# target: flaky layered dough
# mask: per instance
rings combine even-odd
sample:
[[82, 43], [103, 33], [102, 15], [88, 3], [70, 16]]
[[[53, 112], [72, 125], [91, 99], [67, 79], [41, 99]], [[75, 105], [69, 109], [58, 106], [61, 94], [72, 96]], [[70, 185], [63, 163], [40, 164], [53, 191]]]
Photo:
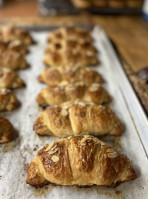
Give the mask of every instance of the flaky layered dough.
[[14, 93], [7, 89], [1, 88], [0, 89], [0, 111], [10, 111], [16, 109], [18, 107], [19, 103], [15, 95], [14, 94]]
[[96, 105], [85, 102], [75, 101], [77, 102], [70, 102], [62, 104], [61, 106], [49, 108], [42, 112], [37, 119], [34, 124], [33, 129], [35, 130], [37, 134], [42, 135], [55, 136], [60, 137], [64, 137], [72, 135], [78, 135], [91, 134], [97, 136], [103, 135], [107, 134], [116, 136], [120, 136], [123, 132], [121, 123], [117, 116], [108, 108], [101, 105]]
[[5, 42], [0, 40], [0, 53], [8, 52], [10, 51], [14, 51], [19, 53], [23, 55], [27, 53], [28, 52], [28, 48], [27, 47], [24, 43], [19, 40], [9, 41], [11, 42]]
[[123, 154], [117, 151], [93, 136], [83, 135], [85, 136], [76, 136], [62, 139], [52, 144], [41, 149], [35, 157], [29, 166], [27, 174], [27, 183], [36, 187], [42, 187], [45, 185], [52, 183], [60, 185], [70, 185], [89, 186], [96, 185], [110, 187], [115, 187], [121, 183], [127, 181], [134, 180], [137, 176], [134, 168], [130, 160]]
[[25, 86], [24, 81], [19, 77], [18, 73], [10, 70], [6, 68], [0, 68], [0, 88], [5, 88], [9, 89], [20, 88]]
[[101, 85], [96, 83], [88, 85], [83, 83], [84, 82], [68, 83], [70, 84], [64, 82], [63, 85], [55, 86], [50, 86], [46, 88], [43, 88], [39, 94], [38, 95], [36, 99], [37, 102], [40, 106], [45, 107], [49, 105], [53, 106], [55, 105], [59, 105], [64, 102], [68, 102], [67, 101], [79, 99], [98, 104], [110, 103], [110, 97], [108, 93]]
[[0, 144], [10, 142], [12, 140], [14, 132], [14, 129], [12, 125], [6, 118], [0, 117]]
[[28, 66], [28, 65], [24, 58], [20, 53], [13, 51], [9, 51], [7, 52], [8, 51], [1, 53], [0, 56], [0, 67], [4, 68], [8, 68], [12, 70], [23, 69], [27, 68]]
[[61, 52], [54, 50], [48, 50], [48, 53], [46, 53], [43, 59], [43, 61], [45, 65], [55, 67], [68, 66], [70, 62], [74, 67], [78, 62], [80, 65], [87, 66], [97, 66], [99, 62], [98, 59], [97, 54], [95, 53], [86, 53], [82, 51], [79, 51], [75, 52], [72, 50], [66, 50], [62, 52]]
[[0, 36], [1, 40], [8, 42], [11, 41], [17, 40], [21, 40], [21, 43], [22, 41], [25, 45], [29, 45], [33, 43], [33, 40], [30, 34], [26, 30], [20, 29], [10, 25], [6, 25], [8, 26], [3, 26], [0, 30]]
[[85, 42], [91, 43], [93, 40], [90, 34], [87, 30], [81, 28], [73, 27], [63, 27], [58, 29], [57, 29], [54, 31], [50, 32], [50, 33], [47, 39], [49, 41], [47, 42], [54, 43], [58, 43], [64, 40], [72, 41], [76, 41], [82, 44], [83, 43], [87, 43]]
[[65, 67], [53, 68], [48, 67], [44, 69], [38, 78], [38, 80], [45, 83], [49, 85], [57, 85], [61, 83], [62, 81], [66, 81], [70, 83], [73, 83], [81, 81], [87, 84], [98, 83], [103, 83], [103, 79], [101, 75], [97, 72], [91, 69], [85, 67], [77, 66], [72, 67], [74, 68], [70, 67]]

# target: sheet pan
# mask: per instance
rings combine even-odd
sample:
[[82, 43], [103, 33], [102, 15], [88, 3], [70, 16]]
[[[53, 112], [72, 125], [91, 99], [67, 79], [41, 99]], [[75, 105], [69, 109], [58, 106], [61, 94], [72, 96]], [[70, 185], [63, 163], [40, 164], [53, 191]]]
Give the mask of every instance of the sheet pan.
[[40, 137], [33, 132], [32, 127], [35, 120], [41, 111], [36, 102], [35, 101], [35, 97], [42, 88], [47, 86], [38, 82], [37, 77], [45, 66], [43, 65], [42, 61], [46, 44], [46, 39], [48, 32], [44, 31], [40, 32], [30, 32], [37, 43], [30, 47], [30, 53], [25, 57], [30, 65], [29, 69], [20, 71], [20, 75], [26, 82], [26, 88], [16, 90], [15, 92], [21, 103], [21, 107], [12, 112], [2, 113], [0, 115], [10, 119], [14, 126], [17, 132], [16, 139], [10, 143], [0, 146], [0, 199], [33, 199], [37, 198], [44, 199], [50, 198], [55, 199], [103, 199], [107, 199], [111, 198], [116, 199], [146, 199], [148, 194], [148, 169], [147, 148], [148, 138], [146, 133], [148, 130], [148, 124], [147, 119], [129, 82], [113, 49], [103, 29], [96, 26], [92, 34], [95, 40], [95, 44], [99, 51], [98, 56], [100, 60], [100, 66], [92, 69], [99, 71], [103, 76], [105, 80], [104, 86], [112, 96], [112, 101], [109, 106], [114, 110], [121, 120], [124, 125], [124, 134], [119, 138], [115, 138], [107, 136], [101, 139], [127, 155], [132, 160], [138, 174], [138, 178], [133, 181], [124, 183], [115, 189], [94, 186], [90, 188], [79, 188], [75, 186], [70, 187], [66, 186], [50, 186], [40, 189], [36, 189], [26, 184], [26, 171], [29, 164], [36, 154], [38, 150], [46, 144], [51, 143], [58, 138], [50, 137]]

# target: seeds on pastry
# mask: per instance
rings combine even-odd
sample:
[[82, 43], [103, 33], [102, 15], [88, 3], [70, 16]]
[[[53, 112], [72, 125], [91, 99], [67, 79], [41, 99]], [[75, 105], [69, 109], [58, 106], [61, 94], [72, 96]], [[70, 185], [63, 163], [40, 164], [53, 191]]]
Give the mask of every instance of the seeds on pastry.
[[119, 155], [118, 154], [117, 152], [111, 152], [113, 153], [108, 153], [108, 157], [111, 158], [115, 158]]
[[93, 56], [95, 54], [91, 51], [87, 51], [86, 54], [88, 56]]
[[48, 146], [45, 150], [46, 151], [48, 151], [53, 147], [54, 143], [52, 143], [52, 144]]
[[68, 111], [66, 109], [62, 109], [61, 114], [63, 116], [67, 116], [68, 115]]
[[94, 92], [98, 90], [98, 87], [93, 87], [89, 90], [92, 92]]
[[83, 102], [78, 102], [78, 105], [83, 106], [87, 105]]
[[4, 95], [10, 92], [10, 90], [9, 89], [1, 88], [0, 91], [0, 93]]
[[54, 155], [55, 156], [52, 156], [51, 160], [54, 162], [58, 162], [59, 161], [59, 157]]

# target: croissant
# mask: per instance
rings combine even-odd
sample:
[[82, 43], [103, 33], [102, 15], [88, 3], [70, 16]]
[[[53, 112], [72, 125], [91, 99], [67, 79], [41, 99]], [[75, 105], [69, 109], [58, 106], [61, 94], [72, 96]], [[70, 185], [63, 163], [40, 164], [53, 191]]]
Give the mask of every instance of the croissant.
[[58, 29], [57, 29], [54, 31], [50, 32], [50, 33], [47, 39], [49, 41], [47, 42], [54, 43], [58, 43], [62, 41], [60, 40], [65, 40], [76, 41], [80, 43], [84, 43], [86, 42], [91, 43], [93, 40], [89, 32], [86, 30], [82, 28], [72, 27], [63, 27]]
[[29, 166], [27, 173], [27, 178], [26, 182], [31, 185], [37, 188], [42, 187], [51, 183], [62, 185], [67, 185], [90, 186], [95, 185], [109, 187], [117, 187], [120, 183], [132, 180], [134, 180], [137, 176], [136, 172], [133, 166], [131, 161], [123, 154], [117, 151], [105, 143], [94, 137], [87, 135], [83, 136], [75, 136], [61, 139], [51, 144], [46, 146], [39, 151]]
[[0, 112], [3, 111], [9, 111], [13, 110], [18, 107], [19, 103], [15, 95], [14, 94], [14, 93], [7, 89], [1, 88], [0, 89]]
[[14, 51], [19, 53], [23, 55], [27, 53], [28, 51], [27, 46], [19, 40], [9, 41], [11, 42], [5, 42], [0, 40], [0, 53], [8, 52], [10, 51]]
[[25, 85], [24, 81], [19, 77], [18, 73], [10, 70], [6, 68], [0, 68], [0, 88], [4, 88], [11, 89], [24, 87]]
[[8, 68], [14, 70], [20, 69], [24, 69], [28, 67], [28, 65], [24, 58], [21, 54], [14, 51], [7, 51], [9, 52], [5, 52], [1, 54], [0, 55], [0, 67], [3, 67]]
[[74, 101], [76, 102], [71, 102], [65, 103], [60, 106], [49, 108], [42, 112], [37, 119], [34, 124], [33, 128], [36, 132], [36, 133], [40, 135], [44, 135], [60, 137], [64, 137], [72, 135], [76, 135], [91, 134], [97, 136], [103, 135], [107, 134], [116, 136], [120, 136], [123, 132], [121, 123], [117, 116], [108, 108], [101, 105], [96, 105], [92, 103], [83, 102], [79, 101]]
[[46, 53], [43, 59], [43, 63], [48, 66], [57, 67], [63, 66], [68, 66], [70, 62], [72, 65], [76, 65], [78, 62], [80, 65], [87, 66], [97, 66], [99, 62], [98, 59], [97, 54], [89, 51], [88, 52], [78, 51], [76, 52], [72, 50], [65, 50], [61, 52], [59, 51], [48, 49], [48, 53]]
[[46, 88], [43, 88], [39, 94], [38, 95], [36, 99], [37, 102], [40, 106], [45, 107], [49, 105], [53, 106], [54, 105], [59, 105], [62, 103], [67, 101], [79, 99], [87, 101], [96, 103], [97, 104], [102, 104], [110, 102], [110, 97], [108, 93], [101, 85], [96, 83], [88, 85], [81, 82], [71, 83], [63, 82], [63, 84], [56, 86], [50, 86]]
[[9, 142], [11, 141], [14, 134], [14, 129], [12, 125], [6, 118], [0, 117], [0, 144]]
[[96, 83], [103, 83], [103, 79], [101, 75], [97, 72], [91, 69], [83, 67], [76, 65], [78, 66], [72, 67], [65, 67], [53, 68], [48, 67], [44, 69], [38, 78], [38, 80], [45, 83], [49, 85], [57, 85], [63, 81], [66, 81], [70, 83], [74, 83], [77, 82], [82, 81], [87, 84]]
[[45, 50], [45, 53], [49, 54], [51, 50], [52, 51], [61, 52], [61, 53], [67, 51], [65, 50], [70, 51], [71, 51], [75, 53], [75, 54], [81, 52], [84, 54], [93, 54], [97, 53], [97, 49], [93, 46], [93, 44], [88, 42], [80, 43], [76, 40], [72, 41], [74, 40], [68, 40], [64, 39], [66, 40], [62, 40], [57, 43], [50, 43]]
[[33, 43], [33, 40], [30, 34], [25, 30], [14, 27], [10, 25], [6, 25], [8, 26], [3, 26], [0, 30], [0, 36], [2, 39], [2, 40], [7, 42], [17, 40], [21, 40], [25, 45], [29, 45]]

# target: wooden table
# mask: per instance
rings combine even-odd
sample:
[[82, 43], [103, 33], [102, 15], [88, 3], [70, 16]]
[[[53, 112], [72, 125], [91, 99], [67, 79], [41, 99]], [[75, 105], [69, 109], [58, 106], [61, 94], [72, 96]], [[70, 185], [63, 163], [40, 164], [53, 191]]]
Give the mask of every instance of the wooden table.
[[5, 18], [7, 17], [0, 18], [0, 24], [11, 23], [15, 25], [24, 26], [41, 26], [70, 25], [83, 24], [81, 23], [88, 24], [100, 24], [105, 30], [109, 36], [113, 41], [119, 51], [125, 69], [129, 78], [133, 84], [135, 89], [139, 96], [146, 110], [148, 111], [148, 86], [145, 82], [138, 78], [135, 74], [140, 70], [148, 65], [148, 23], [139, 16], [99, 16], [84, 14], [79, 16], [71, 16], [49, 17], [39, 17], [35, 16], [31, 17], [17, 17]]

